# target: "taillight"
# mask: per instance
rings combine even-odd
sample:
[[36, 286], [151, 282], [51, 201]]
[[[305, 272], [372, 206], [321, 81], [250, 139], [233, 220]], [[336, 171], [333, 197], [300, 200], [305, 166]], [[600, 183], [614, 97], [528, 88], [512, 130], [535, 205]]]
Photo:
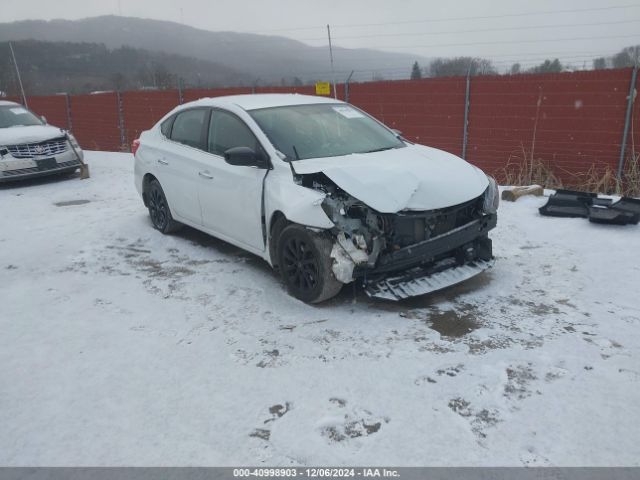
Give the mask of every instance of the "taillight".
[[140, 140], [138, 139], [134, 139], [131, 146], [131, 152], [135, 155], [140, 145]]

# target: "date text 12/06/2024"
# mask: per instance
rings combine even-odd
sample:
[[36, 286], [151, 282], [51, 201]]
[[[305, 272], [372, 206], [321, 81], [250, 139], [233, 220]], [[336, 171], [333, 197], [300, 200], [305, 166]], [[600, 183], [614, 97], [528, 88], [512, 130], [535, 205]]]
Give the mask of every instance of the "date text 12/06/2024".
[[270, 477], [283, 478], [288, 477], [293, 478], [297, 477], [304, 478], [330, 478], [349, 477], [354, 478], [358, 477], [371, 478], [397, 478], [400, 476], [397, 470], [382, 468], [252, 468], [241, 468], [232, 470], [234, 478], [251, 477]]

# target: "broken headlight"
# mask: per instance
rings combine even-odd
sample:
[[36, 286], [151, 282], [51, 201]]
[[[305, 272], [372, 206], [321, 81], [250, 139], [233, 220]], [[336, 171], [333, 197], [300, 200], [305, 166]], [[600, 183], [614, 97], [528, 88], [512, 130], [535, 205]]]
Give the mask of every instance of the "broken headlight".
[[489, 185], [485, 191], [484, 196], [483, 209], [484, 213], [491, 214], [496, 214], [498, 209], [499, 203], [499, 189], [496, 181], [493, 177], [486, 175], [489, 182]]

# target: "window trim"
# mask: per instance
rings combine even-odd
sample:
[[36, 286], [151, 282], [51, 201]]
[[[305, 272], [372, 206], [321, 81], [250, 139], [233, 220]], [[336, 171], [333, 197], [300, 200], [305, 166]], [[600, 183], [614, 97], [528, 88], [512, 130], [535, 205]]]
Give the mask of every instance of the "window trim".
[[[177, 112], [167, 120], [171, 120], [171, 129], [168, 137], [165, 137], [165, 139], [175, 144], [185, 147], [208, 153], [208, 132], [211, 114], [210, 108], [201, 106], [187, 108]], [[173, 134], [173, 129], [175, 125], [175, 121], [180, 114], [197, 110], [205, 110], [205, 115], [203, 121], [203, 125], [200, 134], [199, 147], [195, 147], [175, 140], [171, 138]]]
[[[161, 123], [160, 126], [160, 132], [163, 137], [167, 140], [171, 140], [171, 135], [173, 127], [173, 124], [179, 112], [172, 115]], [[168, 131], [168, 135], [164, 135], [163, 128], [165, 124], [169, 124]]]
[[220, 155], [217, 153], [209, 151], [209, 142], [211, 130], [211, 122], [214, 116], [214, 112], [222, 112], [230, 115], [234, 117], [247, 128], [255, 140], [260, 149], [260, 152], [255, 152], [262, 154], [268, 165], [269, 170], [272, 167], [270, 155], [268, 154], [266, 149], [251, 127], [237, 114], [229, 110], [218, 107], [210, 107], [210, 111], [205, 143], [206, 143], [206, 148], [205, 152], [209, 154], [224, 160], [224, 155]]

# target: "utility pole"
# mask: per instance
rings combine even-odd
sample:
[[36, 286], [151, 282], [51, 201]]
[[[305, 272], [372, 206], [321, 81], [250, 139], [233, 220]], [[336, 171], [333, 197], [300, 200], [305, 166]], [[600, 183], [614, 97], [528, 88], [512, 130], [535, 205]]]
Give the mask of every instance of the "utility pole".
[[27, 100], [22, 82], [18, 65], [16, 59], [15, 54], [12, 43], [10, 42], [9, 41], [9, 45], [11, 52], [12, 56], [14, 65], [15, 67], [21, 93], [23, 101], [24, 106], [28, 108]]
[[327, 29], [329, 45], [330, 61], [331, 67], [332, 79], [334, 94], [334, 98], [337, 99], [336, 81], [335, 78], [334, 64], [332, 46], [331, 35], [330, 26], [331, 25], [327, 24]]
[[627, 139], [630, 127], [634, 101], [637, 93], [635, 88], [638, 74], [638, 49], [636, 46], [634, 53], [634, 67], [632, 71], [629, 93], [627, 100], [627, 106], [620, 152], [616, 178], [620, 184], [623, 180], [623, 174], [625, 159], [626, 147]]

